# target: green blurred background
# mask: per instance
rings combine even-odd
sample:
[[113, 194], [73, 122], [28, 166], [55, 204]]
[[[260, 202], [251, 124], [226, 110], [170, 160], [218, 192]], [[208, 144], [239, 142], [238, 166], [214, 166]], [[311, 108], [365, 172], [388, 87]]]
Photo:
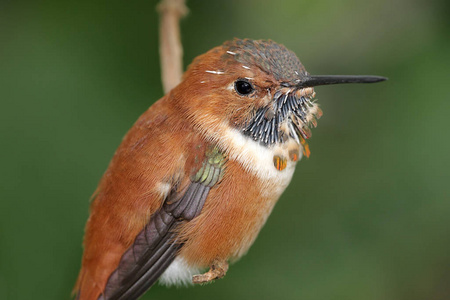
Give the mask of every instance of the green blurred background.
[[[388, 299], [450, 299], [450, 184], [449, 180], [450, 126], [450, 1], [389, 0], [367, 1], [305, 1], [293, 0], [209, 1], [189, 0], [188, 5], [191, 12], [181, 23], [186, 65], [196, 56], [234, 37], [275, 40], [293, 50], [312, 74], [375, 74], [389, 77], [389, 82], [373, 85], [344, 85], [315, 88], [325, 114], [310, 141], [311, 157], [300, 162], [291, 184], [280, 200], [250, 252], [238, 263], [232, 266], [226, 278], [210, 285], [185, 289], [154, 287], [142, 299], [353, 299], [357, 300]], [[162, 95], [158, 51], [158, 18], [155, 8], [156, 1], [2, 1], [0, 5], [0, 182], [0, 299], [69, 299], [80, 265], [83, 230], [88, 214], [89, 198], [121, 139], [141, 113]]]

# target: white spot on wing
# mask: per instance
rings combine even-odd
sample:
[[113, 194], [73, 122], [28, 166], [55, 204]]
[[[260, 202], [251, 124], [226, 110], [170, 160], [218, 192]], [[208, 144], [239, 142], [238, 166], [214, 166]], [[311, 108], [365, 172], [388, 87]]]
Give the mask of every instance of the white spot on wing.
[[166, 198], [168, 195], [171, 189], [171, 185], [168, 183], [161, 182], [157, 183], [155, 188], [158, 193], [162, 198]]

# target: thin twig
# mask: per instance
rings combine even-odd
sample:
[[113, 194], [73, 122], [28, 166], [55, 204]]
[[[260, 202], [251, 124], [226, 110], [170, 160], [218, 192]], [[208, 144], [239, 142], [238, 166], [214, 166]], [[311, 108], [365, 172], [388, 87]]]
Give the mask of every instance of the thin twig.
[[185, 4], [185, 0], [161, 0], [157, 8], [160, 15], [160, 36], [159, 41], [160, 45], [159, 49], [160, 53], [162, 80], [163, 88], [165, 93], [169, 92], [174, 87], [181, 81], [183, 70], [183, 66], [182, 61], [183, 51], [180, 36], [180, 28], [179, 24], [180, 18], [184, 17], [187, 14], [188, 10]]

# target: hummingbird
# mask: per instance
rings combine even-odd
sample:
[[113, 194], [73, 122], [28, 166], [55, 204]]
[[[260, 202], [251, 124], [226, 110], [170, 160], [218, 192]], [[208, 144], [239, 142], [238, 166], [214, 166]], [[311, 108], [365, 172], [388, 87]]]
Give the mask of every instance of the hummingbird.
[[187, 69], [181, 83], [156, 102], [139, 118], [126, 135], [114, 155], [91, 200], [90, 213], [85, 230], [82, 265], [74, 291], [78, 300], [102, 300], [137, 299], [157, 281], [165, 285], [202, 284], [224, 277], [230, 264], [243, 256], [250, 248], [279, 198], [290, 182], [297, 162], [304, 156], [309, 156], [310, 152], [307, 141], [323, 112], [315, 100], [314, 86], [349, 83], [371, 83], [387, 80], [379, 76], [315, 76], [308, 73], [295, 54], [282, 45], [269, 40], [233, 39], [197, 57]]

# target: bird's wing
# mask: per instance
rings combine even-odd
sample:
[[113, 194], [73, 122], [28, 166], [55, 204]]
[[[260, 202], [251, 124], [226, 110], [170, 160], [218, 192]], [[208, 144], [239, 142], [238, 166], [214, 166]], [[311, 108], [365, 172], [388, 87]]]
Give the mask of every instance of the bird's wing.
[[109, 278], [105, 288], [98, 300], [129, 300], [136, 299], [149, 289], [172, 262], [178, 251], [183, 245], [183, 241], [178, 240], [175, 231], [178, 226], [184, 222], [189, 221], [199, 215], [211, 188], [220, 181], [223, 175], [226, 158], [217, 148], [213, 147], [207, 150], [205, 159], [199, 171], [191, 178], [188, 186], [181, 191], [173, 191], [169, 195], [160, 209], [153, 214], [149, 222], [137, 236], [134, 242], [121, 257], [119, 265]]

